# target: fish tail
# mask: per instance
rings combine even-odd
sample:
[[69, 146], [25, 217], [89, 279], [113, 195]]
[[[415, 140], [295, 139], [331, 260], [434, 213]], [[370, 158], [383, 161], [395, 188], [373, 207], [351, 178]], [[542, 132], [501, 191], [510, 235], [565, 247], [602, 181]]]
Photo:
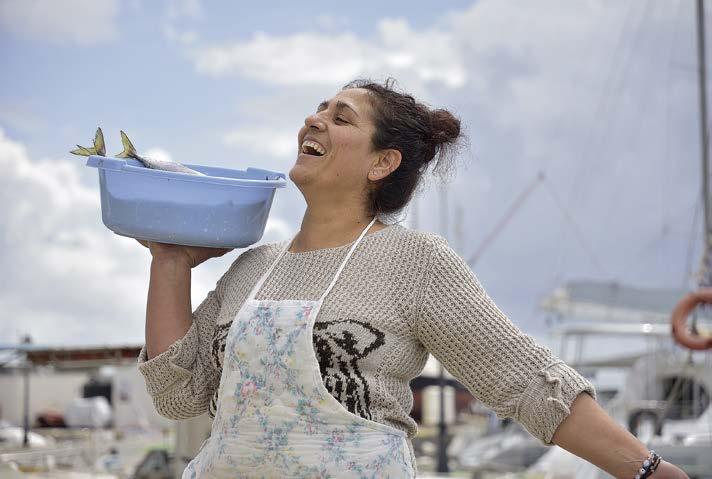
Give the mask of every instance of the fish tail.
[[94, 143], [94, 149], [97, 155], [106, 156], [106, 151], [104, 138], [103, 133], [99, 126], [95, 134]]
[[77, 146], [78, 148], [70, 151], [71, 154], [73, 154], [81, 156], [89, 156], [97, 154], [95, 148], [88, 148], [78, 145]]
[[137, 155], [135, 148], [126, 134], [123, 130], [120, 131], [122, 142], [123, 148], [124, 148], [122, 152], [117, 155], [116, 154], [116, 158], [134, 158], [139, 155]]

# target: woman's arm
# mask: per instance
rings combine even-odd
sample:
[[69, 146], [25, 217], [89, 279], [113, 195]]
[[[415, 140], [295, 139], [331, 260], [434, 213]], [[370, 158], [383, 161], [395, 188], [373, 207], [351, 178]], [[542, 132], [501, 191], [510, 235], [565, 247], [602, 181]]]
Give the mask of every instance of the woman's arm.
[[143, 374], [147, 389], [159, 414], [170, 419], [179, 420], [197, 416], [208, 410], [211, 399], [219, 384], [220, 371], [214, 364], [211, 354], [215, 326], [223, 299], [225, 284], [238, 261], [221, 277], [216, 286], [195, 311], [191, 313], [191, 269], [211, 257], [224, 255], [227, 250], [208, 248], [184, 247], [151, 243], [152, 262], [146, 314], [146, 342], [138, 356], [138, 369]]
[[[626, 479], [633, 479], [650, 452], [648, 448], [629, 432], [618, 424], [587, 394], [580, 394], [571, 405], [570, 412], [555, 431], [552, 442], [606, 471], [617, 478]], [[677, 467], [663, 461], [651, 477], [655, 479], [687, 479], [687, 475]]]
[[[481, 402], [495, 411], [500, 418], [514, 418], [532, 434], [546, 444], [556, 444], [623, 479], [633, 479], [639, 467], [647, 457], [648, 451], [642, 443], [612, 420], [596, 403], [594, 389], [590, 382], [515, 326], [490, 298], [464, 260], [448, 246], [444, 239], [436, 237], [430, 262], [423, 266], [425, 273], [422, 284], [415, 330], [420, 342]], [[668, 463], [663, 462], [651, 477], [655, 479], [687, 477], [680, 470]]]
[[191, 268], [186, 262], [167, 259], [153, 258], [150, 269], [150, 277], [146, 313], [145, 337], [147, 358], [150, 359], [165, 351], [174, 343], [185, 336], [192, 323], [191, 312]]

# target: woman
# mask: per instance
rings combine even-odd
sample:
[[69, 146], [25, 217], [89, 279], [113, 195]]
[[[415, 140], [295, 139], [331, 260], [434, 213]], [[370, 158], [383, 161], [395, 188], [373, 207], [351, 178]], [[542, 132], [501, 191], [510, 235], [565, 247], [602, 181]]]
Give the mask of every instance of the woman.
[[432, 110], [386, 84], [357, 80], [346, 85], [336, 96], [320, 104], [298, 133], [298, 157], [289, 174], [308, 204], [298, 234], [290, 241], [251, 248], [239, 255], [196, 311], [190, 312], [190, 268], [230, 250], [147, 243], [153, 257], [147, 307], [146, 344], [139, 356], [139, 366], [159, 414], [176, 420], [208, 412], [214, 418], [211, 435], [184, 473], [185, 477], [415, 477], [415, 461], [410, 440], [416, 433], [416, 423], [408, 416], [413, 402], [408, 382], [420, 373], [430, 352], [480, 400], [503, 417], [513, 417], [546, 444], [558, 444], [620, 478], [646, 477], [665, 478], [687, 477], [678, 468], [652, 456], [643, 444], [609, 418], [597, 404], [591, 383], [515, 327], [487, 295], [465, 262], [438, 235], [409, 230], [397, 224], [386, 225], [378, 219], [402, 211], [432, 159], [438, 158], [437, 168], [461, 137], [459, 121], [445, 110]]

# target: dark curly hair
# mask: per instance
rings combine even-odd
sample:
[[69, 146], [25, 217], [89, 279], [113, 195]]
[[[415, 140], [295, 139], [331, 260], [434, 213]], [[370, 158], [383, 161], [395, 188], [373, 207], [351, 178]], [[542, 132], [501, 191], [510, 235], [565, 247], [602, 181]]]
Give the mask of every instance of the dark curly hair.
[[368, 91], [374, 114], [373, 120], [375, 128], [371, 141], [374, 151], [385, 149], [395, 149], [401, 152], [401, 162], [397, 169], [384, 178], [372, 184], [368, 192], [367, 204], [371, 214], [392, 216], [400, 212], [410, 201], [422, 177], [432, 160], [437, 157], [433, 172], [442, 176], [449, 171], [450, 160], [459, 148], [459, 140], [465, 136], [461, 131], [460, 120], [444, 109], [431, 109], [424, 104], [416, 101], [412, 95], [394, 89], [395, 79], [388, 77], [382, 85], [369, 79], [356, 79], [346, 84], [342, 89], [361, 88]]

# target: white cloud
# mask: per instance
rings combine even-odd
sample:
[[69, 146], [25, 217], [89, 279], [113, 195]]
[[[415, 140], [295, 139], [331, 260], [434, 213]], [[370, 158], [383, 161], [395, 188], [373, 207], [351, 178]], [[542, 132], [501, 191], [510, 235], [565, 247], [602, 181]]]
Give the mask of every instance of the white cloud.
[[0, 28], [14, 33], [20, 36], [42, 42], [63, 43], [75, 43], [81, 45], [89, 45], [109, 41], [116, 37], [117, 33], [116, 19], [119, 9], [118, 0], [65, 0], [60, 2], [51, 0], [6, 0], [0, 3]]
[[227, 45], [194, 48], [188, 52], [198, 72], [216, 76], [237, 74], [274, 84], [285, 85], [340, 85], [358, 76], [381, 75], [385, 72], [398, 76], [412, 76], [425, 83], [439, 83], [453, 88], [462, 86], [466, 80], [463, 61], [447, 33], [433, 29], [414, 31], [404, 19], [385, 19], [379, 22], [377, 37], [372, 40], [364, 40], [351, 33], [332, 34], [328, 33], [302, 32], [284, 36], [274, 36], [258, 31], [251, 40]]

